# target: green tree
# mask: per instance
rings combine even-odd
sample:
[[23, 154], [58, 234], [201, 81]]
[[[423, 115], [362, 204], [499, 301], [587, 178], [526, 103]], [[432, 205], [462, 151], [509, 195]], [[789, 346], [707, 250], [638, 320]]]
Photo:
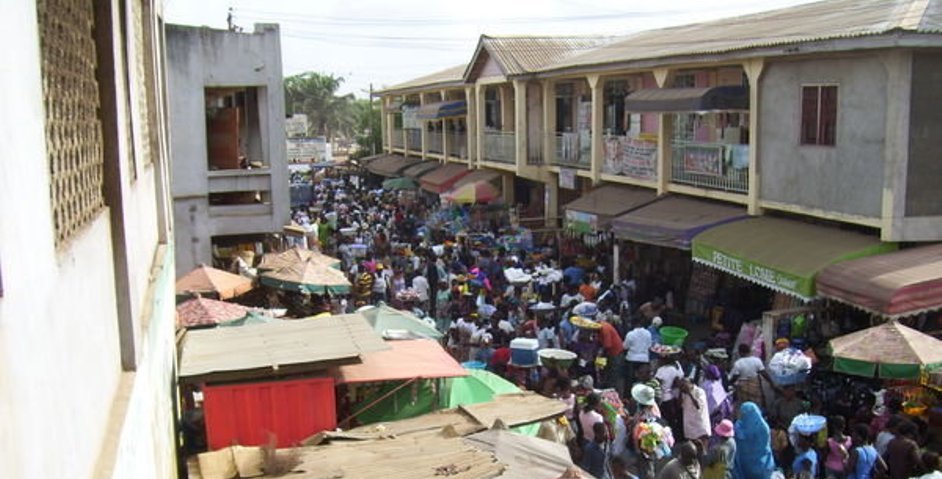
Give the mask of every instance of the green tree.
[[355, 140], [358, 147], [356, 153], [352, 156], [355, 158], [361, 158], [382, 151], [381, 113], [380, 109], [380, 105], [374, 104], [372, 106], [370, 100], [363, 99], [359, 99], [354, 102], [353, 108], [356, 119], [356, 125]]
[[307, 72], [287, 77], [284, 80], [286, 108], [286, 113], [290, 115], [297, 113], [302, 113], [308, 116], [310, 135], [323, 135], [330, 141], [335, 136], [349, 137], [353, 136], [356, 120], [353, 107], [354, 98], [352, 94], [338, 95], [338, 91], [344, 81], [342, 77], [315, 72]]

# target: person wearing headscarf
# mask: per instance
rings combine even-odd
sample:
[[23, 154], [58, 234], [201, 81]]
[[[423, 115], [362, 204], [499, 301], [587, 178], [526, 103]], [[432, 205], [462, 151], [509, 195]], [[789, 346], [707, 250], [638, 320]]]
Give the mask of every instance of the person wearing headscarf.
[[768, 479], [775, 467], [771, 445], [770, 428], [764, 419], [758, 406], [752, 402], [744, 402], [740, 408], [739, 418], [735, 424], [735, 431], [737, 438], [737, 446], [734, 477], [738, 479]]
[[702, 380], [700, 386], [706, 393], [707, 399], [707, 403], [712, 425], [717, 425], [721, 420], [730, 418], [732, 415], [732, 405], [728, 394], [723, 384], [721, 368], [714, 364], [709, 364], [704, 369], [704, 375]]

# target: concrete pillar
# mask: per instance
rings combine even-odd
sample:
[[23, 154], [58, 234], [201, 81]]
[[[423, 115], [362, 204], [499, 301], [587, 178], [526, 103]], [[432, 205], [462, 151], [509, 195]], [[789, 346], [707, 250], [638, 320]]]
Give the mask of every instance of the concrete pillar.
[[515, 155], [516, 171], [518, 172], [525, 168], [527, 164], [527, 110], [526, 112], [527, 104], [527, 85], [526, 81], [520, 80], [514, 80], [513, 84], [515, 103], [515, 113], [514, 117], [515, 121]]
[[513, 94], [509, 85], [505, 84], [502, 84], [498, 86], [499, 90], [501, 111], [501, 131], [512, 131], [514, 127], [513, 115], [514, 110], [511, 106]]
[[672, 160], [672, 139], [674, 127], [674, 114], [670, 113], [659, 113], [659, 120], [657, 156], [657, 189], [658, 195], [667, 193], [671, 178]]
[[476, 158], [477, 144], [477, 105], [474, 87], [465, 87], [465, 98], [467, 106], [466, 125], [467, 129], [466, 133], [467, 151], [469, 164]]
[[743, 68], [749, 80], [750, 91], [749, 132], [749, 158], [747, 210], [750, 215], [761, 215], [762, 211], [760, 205], [760, 183], [759, 170], [760, 166], [758, 157], [760, 144], [759, 124], [760, 116], [760, 85], [761, 77], [764, 67], [764, 59], [758, 58], [744, 63]]
[[613, 284], [616, 284], [620, 282], [620, 245], [618, 239], [613, 239], [613, 263], [612, 272]]
[[483, 160], [484, 156], [484, 140], [485, 118], [486, 109], [485, 106], [485, 87], [479, 84], [475, 84], [475, 101], [477, 105], [475, 115], [476, 125], [477, 125], [475, 138], [476, 138], [475, 156], [473, 161], [469, 161], [469, 166], [479, 166]]
[[[442, 147], [442, 153], [443, 162], [447, 163], [449, 155], [448, 128], [447, 129], [449, 119], [441, 119], [441, 132], [442, 139], [441, 143]], [[441, 101], [447, 101], [447, 91], [443, 89], [440, 93], [441, 97]]]
[[[428, 123], [424, 121], [420, 121], [421, 129], [421, 157], [423, 160], [427, 160], [428, 148]], [[426, 103], [426, 93], [419, 93], [419, 102], [420, 106], [424, 106]]]
[[558, 190], [559, 188], [558, 175], [549, 175], [549, 179], [545, 184], [545, 199], [546, 199], [544, 207], [545, 225], [547, 227], [554, 227], [559, 226], [556, 217], [558, 214]]
[[603, 94], [604, 82], [600, 75], [588, 75], [587, 79], [591, 92], [591, 138], [590, 172], [593, 184], [596, 185], [600, 182], [600, 176], [604, 160], [603, 147], [603, 116], [604, 112], [603, 101]]
[[550, 80], [545, 80], [542, 82], [543, 90], [543, 157], [543, 161], [544, 165], [549, 165], [555, 163], [555, 153], [556, 105], [555, 84]]
[[[912, 98], [912, 51], [892, 51], [881, 53], [880, 57], [887, 71], [887, 102], [884, 156], [884, 181], [882, 203], [881, 239], [885, 241], [898, 241], [902, 236], [903, 221], [906, 216], [905, 212], [909, 150], [910, 112]], [[839, 91], [838, 98], [844, 93]]]
[[502, 175], [502, 195], [505, 205], [512, 207], [515, 205], [516, 201], [515, 197], [514, 182], [515, 175], [508, 173]]

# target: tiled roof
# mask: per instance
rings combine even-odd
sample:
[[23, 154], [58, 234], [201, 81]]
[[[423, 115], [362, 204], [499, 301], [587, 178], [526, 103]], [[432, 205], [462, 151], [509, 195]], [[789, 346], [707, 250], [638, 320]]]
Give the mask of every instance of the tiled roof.
[[624, 37], [620, 40], [568, 58], [542, 68], [547, 71], [694, 55], [717, 54], [757, 48], [790, 45], [819, 41], [880, 35], [895, 32], [924, 33], [942, 33], [942, 0], [832, 0], [707, 22], [641, 32]]

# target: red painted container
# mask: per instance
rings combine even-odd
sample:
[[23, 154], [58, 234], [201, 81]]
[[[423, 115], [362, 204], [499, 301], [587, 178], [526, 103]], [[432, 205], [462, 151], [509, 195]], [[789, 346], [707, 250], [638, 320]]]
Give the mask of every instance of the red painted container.
[[318, 432], [336, 428], [336, 411], [334, 382], [332, 378], [310, 378], [294, 380], [207, 386], [203, 390], [205, 420], [208, 445], [212, 451], [235, 444], [246, 445], [261, 445], [269, 443], [270, 433], [275, 435], [277, 447], [289, 447]]

